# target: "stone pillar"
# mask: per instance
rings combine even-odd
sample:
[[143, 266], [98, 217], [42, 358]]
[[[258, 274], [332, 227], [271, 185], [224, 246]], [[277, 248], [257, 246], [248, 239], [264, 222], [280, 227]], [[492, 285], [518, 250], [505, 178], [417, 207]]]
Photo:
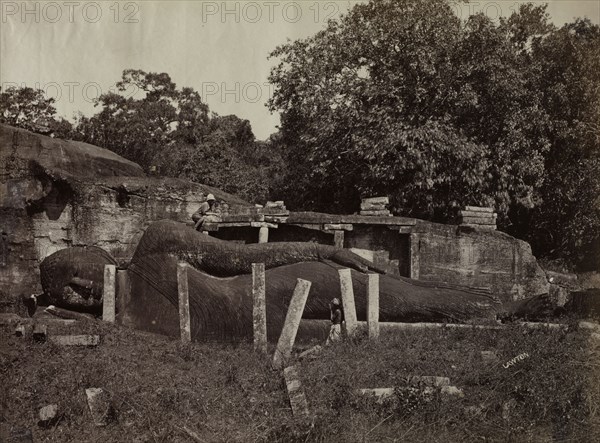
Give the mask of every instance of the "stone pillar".
[[411, 233], [410, 236], [410, 278], [415, 279], [419, 279], [420, 257], [420, 248], [419, 241], [420, 243], [420, 238], [419, 234], [415, 233]]
[[368, 274], [367, 299], [367, 312], [368, 334], [370, 339], [378, 339], [380, 330], [379, 325], [379, 274]]
[[344, 235], [345, 235], [343, 230], [335, 230], [334, 233], [334, 246], [339, 248], [343, 248], [344, 246]]
[[266, 312], [265, 276], [265, 267], [264, 263], [252, 263], [252, 286], [253, 308], [253, 326], [254, 350], [266, 354], [267, 350], [267, 335]]
[[121, 323], [123, 314], [130, 300], [131, 293], [129, 276], [127, 270], [117, 270], [117, 293], [116, 302], [117, 306], [116, 310], [119, 314], [119, 323]]
[[105, 265], [104, 270], [103, 295], [103, 312], [102, 317], [103, 321], [114, 323], [115, 322], [116, 300], [115, 301], [116, 293], [116, 265]]
[[349, 337], [353, 336], [357, 327], [357, 319], [356, 312], [353, 289], [351, 271], [350, 269], [342, 269], [338, 270], [340, 278], [340, 286], [347, 333]]
[[258, 243], [268, 243], [269, 232], [269, 228], [267, 227], [260, 227], [259, 230], [259, 236]]
[[286, 316], [281, 334], [278, 341], [273, 360], [273, 367], [276, 369], [282, 369], [290, 358], [295, 339], [305, 305], [311, 286], [311, 282], [301, 279], [297, 279], [297, 283], [292, 296]]
[[177, 268], [177, 281], [178, 287], [179, 309], [180, 328], [181, 340], [182, 342], [187, 343], [191, 342], [191, 325], [190, 321], [189, 298], [188, 277], [187, 273], [188, 267], [187, 263], [178, 263]]

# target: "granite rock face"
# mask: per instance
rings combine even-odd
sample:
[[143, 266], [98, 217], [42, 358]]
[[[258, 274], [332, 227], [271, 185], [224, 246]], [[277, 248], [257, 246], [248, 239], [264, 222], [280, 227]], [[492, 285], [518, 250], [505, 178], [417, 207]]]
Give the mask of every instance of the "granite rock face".
[[98, 246], [109, 252], [120, 262], [130, 258], [145, 228], [154, 221], [166, 218], [190, 223], [192, 213], [196, 211], [209, 192], [230, 205], [250, 206], [243, 200], [211, 187], [177, 179], [146, 176], [140, 166], [108, 150], [84, 143], [56, 139], [0, 124], [0, 311], [12, 311], [20, 294], [41, 293], [39, 270], [39, 263], [50, 254], [70, 246]]
[[414, 246], [418, 250], [420, 264], [419, 279], [430, 281], [451, 283], [489, 289], [503, 301], [516, 300], [549, 292], [549, 284], [545, 273], [539, 265], [528, 243], [501, 232], [485, 229], [480, 230], [457, 226], [420, 222], [416, 226], [418, 244]]

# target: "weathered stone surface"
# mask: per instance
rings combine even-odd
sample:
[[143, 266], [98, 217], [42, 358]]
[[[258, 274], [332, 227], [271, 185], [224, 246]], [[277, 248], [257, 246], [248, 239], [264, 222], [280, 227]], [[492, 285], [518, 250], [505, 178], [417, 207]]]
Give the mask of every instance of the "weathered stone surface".
[[253, 309], [253, 335], [254, 349], [264, 354], [267, 352], [267, 327], [266, 306], [265, 283], [265, 268], [264, 263], [252, 263], [252, 287]]
[[297, 279], [297, 283], [292, 296], [285, 319], [284, 323], [273, 358], [273, 367], [277, 369], [282, 369], [289, 360], [305, 305], [311, 286], [311, 282], [303, 279]]
[[101, 388], [89, 388], [85, 390], [89, 409], [94, 423], [95, 425], [100, 427], [105, 426], [111, 422], [114, 418], [114, 411], [111, 399], [109, 394]]
[[360, 213], [361, 216], [389, 216], [391, 215], [390, 211], [386, 210], [361, 210]]
[[380, 334], [379, 319], [379, 274], [368, 274], [367, 291], [367, 313], [368, 333], [369, 339], [378, 339]]
[[389, 197], [385, 196], [380, 196], [382, 197], [373, 197], [365, 198], [361, 199], [361, 204], [363, 204], [368, 205], [366, 204], [375, 205], [385, 205], [389, 204]]
[[297, 359], [303, 359], [309, 357], [316, 357], [322, 350], [322, 346], [318, 345], [316, 345], [299, 354]]
[[116, 306], [116, 265], [104, 265], [104, 278], [103, 287], [102, 306], [103, 304], [102, 317], [103, 321], [114, 323], [115, 322]]
[[301, 383], [298, 377], [297, 371], [295, 366], [291, 366], [284, 369], [284, 376], [293, 415], [297, 417], [305, 416], [309, 415], [308, 405], [306, 399]]
[[356, 331], [357, 325], [356, 309], [354, 296], [352, 276], [350, 269], [340, 269], [338, 271], [340, 279], [340, 287], [347, 333], [349, 337], [353, 337]]
[[51, 335], [49, 339], [53, 343], [60, 346], [83, 346], [94, 347], [100, 345], [100, 336], [96, 335]]
[[189, 294], [188, 269], [188, 263], [182, 262], [177, 264], [177, 276], [178, 298], [180, 332], [181, 341], [185, 343], [191, 342], [191, 324], [190, 317]]
[[243, 200], [211, 187], [171, 178], [147, 177], [139, 166], [110, 151], [84, 143], [60, 140], [0, 124], [0, 231], [4, 233], [1, 259], [4, 271], [0, 273], [0, 301], [11, 306], [16, 305], [19, 294], [40, 293], [38, 263], [52, 253], [69, 246], [94, 245], [104, 248], [119, 260], [126, 260], [130, 258], [146, 226], [154, 221], [167, 218], [187, 222], [209, 193], [233, 206], [249, 206]]
[[56, 423], [59, 418], [58, 413], [58, 404], [52, 404], [42, 407], [39, 411], [39, 420], [38, 425], [42, 427], [47, 427], [52, 426]]
[[0, 313], [0, 326], [11, 325], [15, 325], [22, 322], [26, 320], [25, 318], [18, 315], [14, 313]]
[[466, 206], [464, 211], [471, 212], [494, 213], [494, 209], [490, 207], [467, 206]]
[[514, 238], [504, 233], [490, 230], [486, 231], [463, 232], [458, 228], [450, 226], [424, 222], [419, 222], [416, 229], [419, 233], [419, 278], [423, 280], [458, 284], [481, 288], [487, 288], [504, 301], [520, 299], [535, 295], [547, 293], [549, 288], [545, 273], [538, 264], [528, 243]]
[[441, 393], [445, 395], [452, 396], [460, 397], [460, 398], [464, 397], [464, 394], [462, 390], [454, 386], [442, 386], [440, 390]]
[[35, 323], [33, 331], [33, 339], [38, 342], [45, 342], [47, 338], [47, 328], [46, 324]]
[[19, 324], [15, 329], [15, 335], [18, 337], [23, 337], [27, 335], [27, 331], [28, 329], [26, 325], [24, 324]]
[[494, 364], [498, 363], [499, 360], [497, 354], [493, 351], [481, 351], [481, 357], [484, 363], [487, 364]]

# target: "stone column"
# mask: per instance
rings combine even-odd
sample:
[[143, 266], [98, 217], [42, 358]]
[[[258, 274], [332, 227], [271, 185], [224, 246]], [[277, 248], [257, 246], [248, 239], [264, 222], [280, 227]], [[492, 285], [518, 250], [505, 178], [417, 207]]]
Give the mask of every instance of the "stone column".
[[334, 233], [334, 246], [339, 248], [343, 248], [344, 246], [344, 237], [345, 235], [343, 230], [335, 230]]
[[130, 300], [131, 293], [130, 288], [130, 282], [128, 272], [127, 270], [117, 270], [117, 293], [116, 302], [117, 306], [116, 310], [119, 314], [119, 323], [123, 322], [122, 321], [123, 314], [125, 311], [126, 307]]
[[259, 230], [259, 236], [258, 243], [268, 243], [269, 232], [269, 228], [267, 227], [260, 227]]
[[352, 337], [355, 333], [357, 326], [357, 320], [351, 273], [351, 269], [341, 269], [338, 270], [340, 278], [340, 286], [347, 333], [349, 337]]
[[292, 296], [286, 316], [281, 334], [278, 341], [273, 360], [273, 367], [276, 369], [282, 369], [290, 358], [295, 339], [305, 305], [311, 286], [311, 282], [301, 279], [297, 279], [297, 283]]
[[188, 267], [187, 263], [178, 263], [177, 268], [177, 278], [179, 302], [179, 311], [180, 327], [181, 341], [185, 343], [191, 342], [191, 325], [190, 321], [189, 298], [188, 276], [187, 273]]
[[266, 354], [267, 350], [267, 335], [266, 312], [265, 276], [265, 267], [264, 263], [252, 263], [252, 285], [253, 307], [253, 328], [254, 350]]
[[104, 270], [103, 295], [103, 312], [102, 317], [103, 321], [114, 323], [115, 322], [116, 300], [115, 301], [116, 293], [116, 265], [105, 265]]
[[420, 244], [419, 246], [420, 239], [419, 234], [415, 233], [411, 233], [410, 236], [410, 278], [415, 279], [419, 279], [420, 271]]
[[368, 303], [367, 308], [367, 313], [368, 333], [370, 339], [378, 339], [380, 330], [379, 325], [379, 274], [368, 274], [367, 299]]

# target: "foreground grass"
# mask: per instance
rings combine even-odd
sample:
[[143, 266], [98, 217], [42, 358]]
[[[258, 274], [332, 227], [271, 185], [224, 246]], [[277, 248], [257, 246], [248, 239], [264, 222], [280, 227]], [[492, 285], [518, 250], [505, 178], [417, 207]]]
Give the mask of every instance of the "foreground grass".
[[[277, 441], [372, 442], [391, 441], [600, 441], [600, 352], [590, 344], [588, 331], [527, 330], [517, 327], [501, 330], [469, 330], [443, 329], [399, 332], [374, 342], [360, 339], [325, 349], [318, 358], [298, 362], [299, 373], [314, 419], [306, 421], [292, 418], [282, 375], [270, 369], [269, 360], [252, 352], [251, 344], [231, 345], [202, 344], [183, 346], [171, 339], [92, 322], [83, 329], [102, 335], [101, 347], [89, 349], [60, 348], [49, 343], [41, 344], [12, 336], [12, 327], [1, 330], [0, 370], [3, 383], [2, 415], [0, 421], [4, 435], [12, 429], [31, 428], [35, 441], [78, 442], [194, 442], [183, 428], [194, 431], [201, 441]], [[402, 391], [383, 404], [355, 395], [355, 389], [402, 386], [409, 375], [449, 376], [451, 384], [464, 390], [465, 398], [446, 398], [435, 394], [429, 397]], [[111, 393], [117, 416], [116, 422], [102, 429], [93, 426], [84, 395], [87, 387], [102, 387]], [[55, 426], [47, 430], [36, 426], [39, 407], [57, 402], [64, 418]], [[483, 362], [480, 351], [493, 350], [499, 358], [494, 362]], [[530, 356], [505, 369], [504, 363], [525, 352]]]

